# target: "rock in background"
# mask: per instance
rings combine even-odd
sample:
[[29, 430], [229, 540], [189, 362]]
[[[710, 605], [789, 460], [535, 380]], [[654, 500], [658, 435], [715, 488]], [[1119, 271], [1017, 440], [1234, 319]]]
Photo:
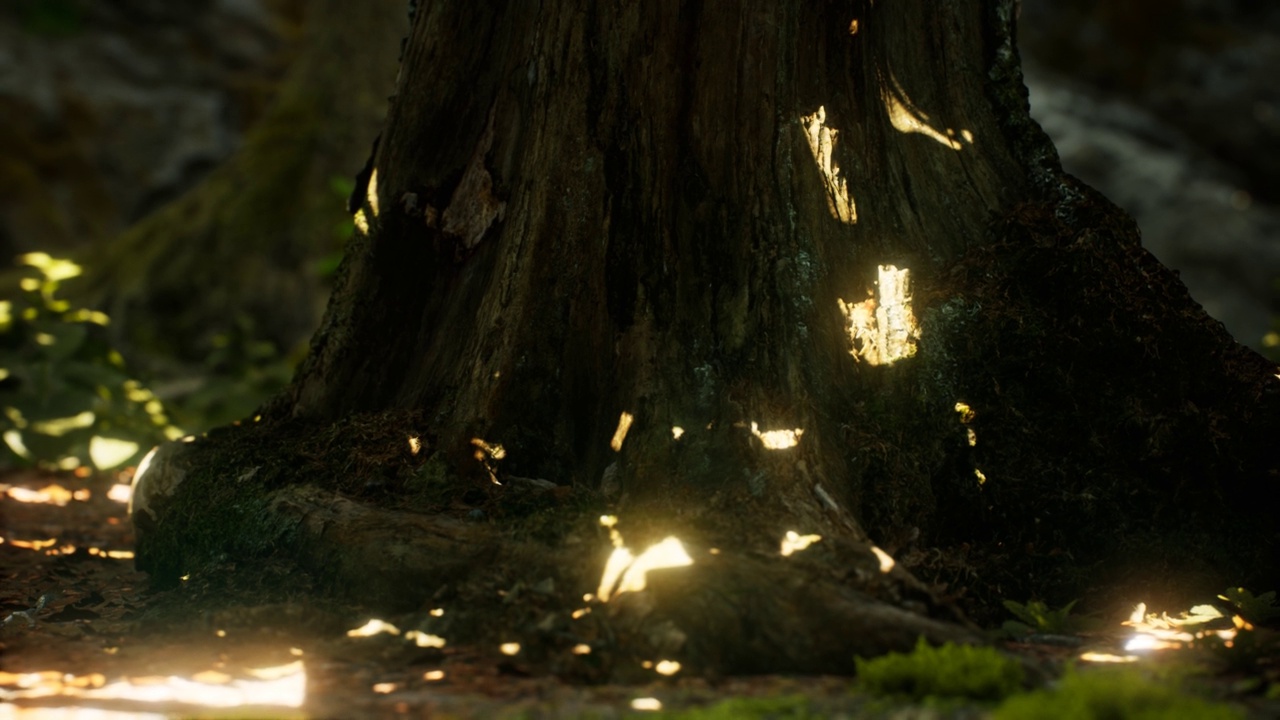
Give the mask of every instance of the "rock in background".
[[1280, 311], [1276, 282], [1280, 275], [1280, 64], [1280, 7], [1270, 3], [1181, 0], [1024, 0], [1019, 31], [1033, 113], [1057, 145], [1064, 167], [1129, 211], [1141, 227], [1145, 245], [1166, 264], [1178, 270], [1194, 297], [1243, 343], [1276, 355], [1280, 339], [1274, 332], [1273, 319]]
[[0, 133], [0, 258], [35, 250], [57, 253], [110, 237], [192, 186], [237, 149], [244, 133], [262, 114], [296, 44], [300, 18], [298, 4], [260, 0], [198, 0], [180, 3], [140, 0], [97, 2], [69, 0], [21, 0], [0, 5], [0, 112], [5, 130]]

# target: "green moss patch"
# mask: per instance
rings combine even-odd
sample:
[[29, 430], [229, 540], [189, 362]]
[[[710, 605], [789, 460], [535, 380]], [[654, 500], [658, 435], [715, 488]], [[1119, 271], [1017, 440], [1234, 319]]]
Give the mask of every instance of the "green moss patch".
[[1005, 702], [994, 714], [995, 720], [1019, 720], [1023, 719], [1050, 720], [1056, 718], [1076, 720], [1104, 719], [1113, 720], [1231, 720], [1244, 717], [1241, 713], [1231, 707], [1202, 700], [1154, 683], [1132, 670], [1090, 673], [1068, 673], [1055, 688], [1014, 697]]
[[856, 659], [858, 683], [862, 689], [875, 694], [890, 696], [905, 696], [917, 699], [933, 698], [966, 699], [993, 701], [1002, 699], [1018, 691], [1022, 686], [1024, 675], [1020, 664], [991, 647], [945, 644], [940, 647], [931, 647], [922, 638], [913, 652], [907, 654], [893, 653], [872, 660]]

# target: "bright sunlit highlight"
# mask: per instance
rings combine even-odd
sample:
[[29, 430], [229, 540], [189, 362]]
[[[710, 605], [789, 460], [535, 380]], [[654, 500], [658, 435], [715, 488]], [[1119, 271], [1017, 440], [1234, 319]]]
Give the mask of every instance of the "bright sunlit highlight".
[[634, 710], [643, 711], [658, 711], [662, 709], [662, 703], [657, 699], [652, 697], [634, 698], [630, 703], [630, 707]]
[[132, 485], [125, 483], [117, 483], [112, 486], [107, 493], [107, 497], [111, 500], [120, 503], [127, 504], [132, 496]]
[[800, 438], [804, 432], [803, 428], [772, 430], [761, 432], [757, 423], [751, 422], [751, 433], [760, 440], [766, 449], [774, 450], [791, 448], [797, 446]]
[[879, 568], [881, 573], [887, 573], [891, 571], [895, 565], [894, 559], [886, 552], [876, 546], [872, 545], [871, 549], [873, 553], [877, 558], [879, 562]]
[[597, 594], [601, 602], [608, 602], [610, 598], [625, 592], [637, 592], [645, 589], [647, 573], [654, 570], [693, 565], [692, 559], [685, 550], [679, 540], [673, 537], [668, 537], [647, 549], [638, 557], [634, 558], [627, 548], [616, 548], [607, 562]]
[[395, 635], [400, 635], [400, 630], [395, 626], [378, 619], [371, 619], [365, 625], [347, 632], [347, 637], [368, 637], [383, 633]]
[[501, 653], [508, 656], [514, 656], [520, 653], [521, 647], [520, 643], [514, 642], [502, 643], [499, 648]]
[[442, 680], [445, 676], [445, 672], [441, 670], [432, 670], [424, 673], [423, 678], [428, 681], [437, 681]]
[[405, 638], [414, 641], [418, 647], [435, 648], [442, 648], [446, 646], [447, 642], [444, 638], [434, 635], [415, 630], [405, 633]]
[[0, 686], [5, 686], [4, 696], [5, 700], [57, 697], [69, 697], [98, 700], [120, 700], [148, 703], [180, 703], [221, 708], [248, 706], [300, 707], [305, 700], [306, 676], [302, 661], [296, 661], [283, 666], [248, 671], [255, 679], [238, 679], [219, 671], [208, 671], [195, 674], [192, 678], [148, 676], [129, 678], [108, 682], [104, 675], [95, 673], [81, 676], [55, 671], [17, 674], [0, 671]]
[[625, 438], [634, 419], [633, 414], [626, 412], [622, 412], [619, 419], [617, 426], [610, 442], [610, 447], [616, 452], [620, 451], [623, 445]]
[[801, 116], [800, 120], [814, 160], [826, 190], [828, 209], [833, 217], [846, 224], [856, 224], [858, 219], [855, 199], [849, 192], [847, 179], [841, 176], [841, 170], [835, 159], [835, 152], [839, 142], [839, 131], [827, 125], [825, 106], [821, 106], [811, 115]]
[[837, 305], [846, 322], [846, 331], [850, 344], [850, 354], [859, 362], [864, 361], [871, 365], [887, 365], [914, 355], [920, 332], [913, 311], [909, 269], [899, 269], [893, 265], [879, 265], [878, 270], [877, 290], [867, 290], [867, 299], [857, 302], [837, 298]]
[[672, 434], [674, 440], [679, 440], [684, 433], [685, 432], [683, 428], [679, 426], [672, 426], [671, 430]]
[[780, 554], [784, 556], [789, 556], [796, 552], [803, 550], [822, 539], [820, 535], [813, 534], [807, 535], [800, 535], [794, 531], [787, 531], [781, 543]]
[[655, 664], [653, 668], [659, 675], [670, 676], [679, 672], [682, 664], [677, 661], [667, 660], [661, 660]]

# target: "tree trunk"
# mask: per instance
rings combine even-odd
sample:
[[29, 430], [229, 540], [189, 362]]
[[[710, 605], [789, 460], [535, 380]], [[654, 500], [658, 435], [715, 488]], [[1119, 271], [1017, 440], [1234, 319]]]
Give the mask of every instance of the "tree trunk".
[[[748, 4], [709, 2], [618, 4], [586, 1], [552, 6], [433, 2], [416, 21], [360, 219], [325, 319], [294, 385], [252, 425], [164, 451], [139, 486], [140, 562], [161, 579], [204, 566], [220, 554], [288, 553], [364, 598], [411, 608], [430, 599], [490, 609], [494, 590], [546, 590], [503, 605], [503, 628], [598, 639], [622, 657], [676, 656], [701, 671], [848, 670], [853, 656], [909, 647], [920, 634], [935, 640], [974, 638], [936, 590], [966, 598], [979, 617], [1002, 597], [1070, 599], [1105, 578], [1123, 591], [1193, 591], [1275, 577], [1274, 452], [1280, 396], [1275, 368], [1236, 344], [1192, 302], [1174, 276], [1141, 249], [1134, 224], [1104, 199], [1060, 172], [1053, 147], [1029, 118], [1012, 33], [1013, 2]], [[611, 540], [637, 550], [678, 537], [693, 566], [654, 573], [644, 591], [598, 583]], [[588, 628], [566, 617], [584, 591], [607, 607]], [[792, 555], [779, 550], [789, 532], [822, 540]], [[456, 619], [450, 631], [480, 637], [479, 620]]]

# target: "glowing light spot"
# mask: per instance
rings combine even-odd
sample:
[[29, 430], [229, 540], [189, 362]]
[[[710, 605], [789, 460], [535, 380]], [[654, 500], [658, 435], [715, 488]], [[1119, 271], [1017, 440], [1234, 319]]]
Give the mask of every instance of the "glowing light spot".
[[820, 535], [813, 534], [801, 536], [794, 531], [788, 531], [781, 542], [780, 554], [784, 556], [789, 556], [796, 552], [803, 550], [822, 539]]
[[59, 697], [69, 697], [96, 700], [119, 700], [143, 703], [179, 703], [224, 708], [252, 705], [259, 706], [301, 707], [305, 698], [306, 678], [303, 663], [298, 661], [278, 668], [265, 668], [246, 671], [253, 679], [239, 679], [218, 671], [198, 672], [190, 678], [153, 676], [141, 676], [108, 682], [106, 676], [96, 673], [79, 676], [59, 671], [51, 671], [17, 674], [0, 671], [0, 685], [5, 687], [5, 700]]
[[521, 647], [520, 643], [512, 642], [500, 644], [499, 650], [503, 654], [509, 656], [514, 656], [520, 653]]
[[872, 545], [871, 549], [873, 553], [877, 558], [879, 562], [879, 568], [881, 573], [887, 573], [891, 571], [895, 565], [894, 559], [886, 552], [876, 546]]
[[391, 682], [384, 682], [382, 683], [377, 683], [372, 686], [372, 690], [376, 693], [383, 694], [388, 694], [394, 692], [398, 687], [397, 683]]
[[909, 269], [899, 269], [892, 265], [880, 265], [878, 269], [878, 295], [859, 302], [847, 302], [842, 298], [837, 298], [837, 305], [846, 320], [846, 330], [850, 343], [850, 353], [858, 362], [865, 361], [871, 365], [887, 365], [915, 354], [920, 332], [913, 312]]
[[300, 648], [294, 647], [290, 647], [289, 651], [291, 655], [297, 657], [301, 657], [305, 652]]
[[572, 652], [575, 655], [586, 655], [591, 653], [591, 648], [588, 644], [579, 643], [573, 647]]
[[599, 518], [599, 524], [604, 527], [609, 528], [615, 527], [618, 521], [618, 517], [611, 515], [604, 515]]
[[681, 665], [678, 661], [666, 660], [660, 660], [653, 668], [659, 675], [669, 676], [673, 675], [680, 671]]
[[444, 608], [434, 608], [429, 611], [429, 615], [433, 617], [442, 617], [445, 613]]
[[1200, 639], [1211, 636], [1222, 640], [1229, 648], [1240, 629], [1253, 629], [1247, 622], [1237, 616], [1232, 617], [1233, 627], [1222, 629], [1208, 629], [1207, 625], [1224, 619], [1222, 613], [1213, 605], [1198, 605], [1174, 618], [1165, 613], [1159, 615], [1146, 613], [1146, 603], [1139, 603], [1127, 620], [1121, 624], [1135, 628], [1135, 635], [1126, 642], [1124, 649], [1131, 652], [1183, 648]]
[[974, 474], [977, 479], [980, 486], [983, 485], [987, 482], [987, 478], [983, 472], [979, 469], [975, 468], [974, 470]]
[[421, 451], [421, 442], [419, 438], [415, 436], [408, 436], [408, 444], [412, 455], [416, 455]]
[[839, 137], [837, 130], [826, 125], [825, 106], [821, 106], [811, 115], [801, 116], [800, 121], [814, 159], [826, 190], [828, 209], [832, 216], [846, 224], [856, 224], [857, 220], [856, 202], [849, 192], [846, 179], [840, 176], [840, 169], [834, 157]]
[[470, 443], [491, 459], [498, 460], [505, 458], [506, 454], [504, 447], [500, 444], [491, 444], [480, 438], [472, 438]]
[[[922, 134], [955, 151], [963, 150], [964, 144], [956, 139], [957, 132], [950, 128], [940, 131], [931, 124], [930, 117], [919, 109], [911, 100], [895, 77], [883, 91], [883, 101], [891, 123], [896, 130], [903, 133], [915, 133]], [[959, 132], [959, 136], [966, 144], [972, 144], [974, 137], [972, 132], [966, 129]]]
[[131, 500], [133, 490], [131, 485], [126, 483], [116, 483], [108, 491], [107, 495], [108, 499], [119, 503], [126, 504]]
[[646, 587], [646, 574], [654, 570], [693, 565], [692, 559], [685, 550], [679, 540], [674, 537], [668, 537], [645, 550], [640, 556], [633, 559], [632, 554], [625, 548], [616, 548], [607, 562], [597, 594], [602, 602], [607, 602], [612, 597], [625, 592], [638, 592]]
[[220, 638], [224, 638], [227, 636], [227, 632], [223, 629], [218, 629], [215, 633], [216, 636]]
[[1082, 661], [1098, 663], [1128, 663], [1138, 661], [1139, 657], [1135, 655], [1118, 655], [1107, 653], [1090, 651], [1082, 653], [1079, 657]]
[[428, 681], [437, 681], [442, 680], [445, 676], [445, 672], [441, 670], [432, 670], [424, 673], [423, 678]]
[[420, 631], [414, 630], [406, 632], [404, 636], [406, 639], [413, 640], [418, 647], [437, 648], [442, 648], [446, 646], [447, 642], [444, 638], [431, 634], [424, 633]]
[[644, 711], [660, 711], [663, 706], [660, 700], [652, 697], [644, 697], [631, 700], [630, 706], [633, 710]]
[[54, 546], [57, 542], [57, 539], [52, 538], [44, 540], [32, 540], [32, 541], [12, 539], [8, 542], [16, 547], [37, 551]]
[[123, 439], [95, 436], [89, 442], [89, 453], [90, 459], [96, 467], [103, 470], [113, 468], [122, 464], [136, 454], [140, 447], [138, 443]]
[[[5, 494], [10, 498], [21, 503], [48, 504], [63, 507], [76, 498], [73, 492], [59, 485], [49, 485], [39, 490], [35, 490], [19, 487], [6, 487]], [[87, 499], [88, 495], [83, 498]]]
[[684, 433], [685, 432], [683, 428], [679, 426], [672, 426], [671, 430], [672, 434], [674, 440], [679, 440]]
[[366, 197], [370, 208], [375, 218], [380, 214], [378, 198], [378, 177], [377, 168], [373, 168], [369, 178], [366, 190]]
[[383, 633], [395, 635], [400, 635], [400, 630], [395, 626], [378, 619], [371, 619], [361, 627], [347, 631], [347, 637], [367, 637]]
[[757, 423], [751, 422], [751, 433], [760, 440], [766, 449], [774, 450], [791, 448], [797, 446], [801, 435], [805, 432], [802, 428], [774, 430], [761, 432]]
[[590, 608], [579, 608], [572, 612], [571, 615], [572, 619], [580, 619], [585, 616], [591, 612]]
[[621, 450], [624, 441], [627, 433], [634, 419], [633, 414], [626, 412], [622, 412], [609, 446], [616, 452]]

